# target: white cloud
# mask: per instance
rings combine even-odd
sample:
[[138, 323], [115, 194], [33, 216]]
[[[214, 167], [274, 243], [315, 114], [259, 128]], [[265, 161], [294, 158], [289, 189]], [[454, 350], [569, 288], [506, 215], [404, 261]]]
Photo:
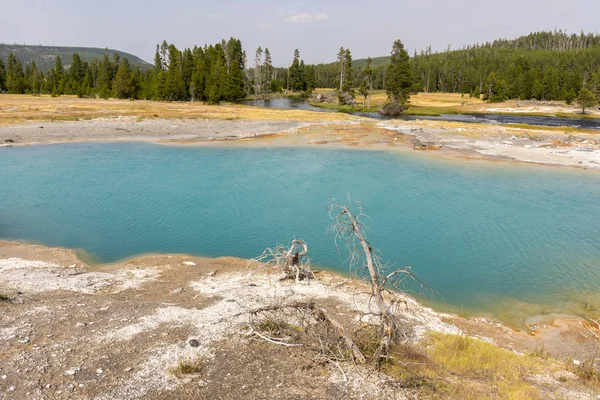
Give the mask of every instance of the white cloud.
[[299, 13], [287, 16], [285, 20], [292, 23], [300, 23], [318, 21], [327, 21], [330, 17], [325, 13], [319, 13], [315, 14], [305, 13]]

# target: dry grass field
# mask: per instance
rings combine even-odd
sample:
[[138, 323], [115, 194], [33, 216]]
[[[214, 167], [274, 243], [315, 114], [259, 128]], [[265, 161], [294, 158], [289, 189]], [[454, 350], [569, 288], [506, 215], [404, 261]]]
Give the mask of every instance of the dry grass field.
[[37, 97], [29, 95], [4, 95], [0, 96], [0, 125], [5, 125], [21, 123], [29, 121], [68, 121], [106, 117], [133, 116], [141, 118], [180, 119], [207, 119], [240, 120], [305, 121], [329, 121], [350, 120], [355, 117], [344, 114], [338, 114], [316, 113], [298, 110], [279, 110], [225, 103], [217, 106], [203, 103], [179, 102], [167, 102], [90, 99], [81, 99], [74, 96], [64, 96], [56, 98], [48, 96]]
[[[575, 104], [569, 105], [561, 101], [544, 102], [511, 100], [500, 103], [489, 103], [477, 98], [472, 98], [468, 95], [462, 95], [458, 93], [418, 93], [410, 97], [409, 109], [404, 113], [411, 115], [430, 115], [472, 113], [485, 113], [546, 116], [569, 117], [581, 117], [581, 108]], [[375, 109], [387, 102], [387, 96], [385, 90], [375, 90], [371, 96], [371, 107]], [[587, 108], [585, 118], [600, 118], [600, 110], [593, 108]], [[363, 97], [357, 94], [356, 99], [357, 104], [362, 107]], [[332, 89], [316, 89], [316, 93], [323, 93], [332, 92]]]
[[[167, 102], [91, 99], [81, 99], [74, 96], [65, 96], [54, 98], [49, 96], [13, 95], [1, 94], [0, 99], [0, 126], [23, 123], [30, 121], [72, 121], [107, 117], [132, 116], [144, 119], [210, 119], [231, 120], [324, 122], [357, 119], [357, 117], [340, 113], [317, 113], [300, 110], [271, 109], [227, 103], [215, 106], [199, 102]], [[544, 103], [510, 101], [491, 104], [478, 99], [453, 93], [420, 93], [411, 96], [409, 108], [405, 114], [420, 115], [438, 115], [446, 113], [498, 113], [528, 115], [576, 116], [580, 109], [575, 106], [568, 106], [559, 102], [550, 104]], [[371, 106], [374, 110], [387, 101], [386, 92], [381, 90], [373, 93], [371, 99]], [[586, 118], [600, 117], [600, 111], [589, 109]], [[357, 104], [362, 105], [362, 98], [357, 95]], [[331, 89], [317, 89], [317, 92], [331, 91]], [[336, 104], [329, 107], [337, 108]]]

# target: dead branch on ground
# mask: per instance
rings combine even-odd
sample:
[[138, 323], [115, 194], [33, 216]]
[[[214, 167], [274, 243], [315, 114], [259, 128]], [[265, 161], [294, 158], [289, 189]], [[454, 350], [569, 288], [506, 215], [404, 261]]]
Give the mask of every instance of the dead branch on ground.
[[[315, 329], [317, 325], [325, 326], [326, 329], [330, 329], [334, 331], [333, 340], [342, 339], [347, 350], [351, 351], [352, 359], [360, 363], [366, 363], [366, 358], [354, 341], [351, 335], [338, 320], [331, 315], [325, 308], [319, 307], [313, 302], [294, 302], [289, 304], [273, 305], [267, 306], [252, 310], [248, 313], [254, 318], [261, 316], [265, 317], [262, 321], [273, 321], [277, 319], [269, 313], [277, 312], [283, 313], [290, 319], [290, 313], [296, 313], [296, 321], [299, 321], [299, 327], [302, 332], [313, 331], [307, 335], [317, 337], [320, 342], [320, 350], [332, 347], [330, 341], [331, 339], [330, 334], [322, 334], [319, 329]], [[342, 358], [346, 359], [348, 357], [343, 357], [333, 356], [330, 354], [328, 358]], [[331, 353], [333, 352], [331, 351], [321, 351], [322, 354]], [[257, 323], [253, 323], [254, 331], [256, 331]], [[306, 317], [311, 316], [310, 321]]]
[[256, 262], [265, 267], [269, 266], [281, 269], [283, 273], [281, 280], [294, 279], [298, 282], [305, 280], [314, 279], [314, 274], [310, 266], [310, 260], [305, 256], [308, 252], [308, 246], [304, 241], [294, 239], [288, 248], [278, 244], [274, 249], [269, 248], [265, 249], [261, 255], [250, 261]]

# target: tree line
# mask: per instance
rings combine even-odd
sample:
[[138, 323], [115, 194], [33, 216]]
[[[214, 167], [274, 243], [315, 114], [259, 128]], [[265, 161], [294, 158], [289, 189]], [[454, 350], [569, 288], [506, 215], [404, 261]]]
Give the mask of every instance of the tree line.
[[[497, 102], [509, 99], [534, 100], [565, 100], [568, 104], [578, 98], [583, 87], [600, 96], [600, 34], [569, 34], [560, 30], [552, 32], [538, 32], [510, 40], [502, 39], [482, 44], [477, 44], [457, 50], [448, 49], [443, 52], [432, 52], [431, 47], [413, 55], [410, 60], [415, 92], [447, 92], [468, 94], [475, 97], [482, 96], [486, 100]], [[379, 57], [376, 65], [367, 59], [353, 62], [352, 79], [360, 85], [365, 68], [369, 68], [370, 84], [373, 90], [386, 89], [389, 69], [390, 57]], [[313, 79], [316, 87], [336, 89], [339, 85], [339, 73], [340, 63], [338, 54], [338, 62], [315, 65]]]
[[561, 31], [535, 33], [512, 40], [499, 40], [481, 45], [470, 46], [460, 50], [432, 53], [430, 48], [413, 57], [413, 68], [419, 89], [426, 92], [449, 92], [470, 94], [474, 96], [483, 95], [484, 99], [496, 102], [509, 99], [564, 100], [569, 103], [576, 99], [584, 87], [598, 95], [600, 90], [600, 36], [591, 34], [569, 35]]
[[[246, 54], [239, 39], [232, 38], [213, 45], [180, 50], [172, 44], [165, 42], [157, 46], [153, 67], [148, 69], [132, 66], [127, 59], [106, 55], [101, 59], [86, 63], [75, 52], [68, 67], [64, 68], [62, 59], [57, 56], [55, 67], [46, 73], [39, 71], [33, 61], [24, 66], [14, 55], [10, 54], [6, 67], [0, 60], [0, 92], [61, 95], [68, 94], [84, 97], [109, 97], [171, 101], [206, 101], [210, 103], [240, 100], [252, 95], [260, 97], [284, 91], [309, 93], [316, 87], [337, 89], [341, 104], [352, 104], [357, 90], [366, 104], [372, 90], [388, 89], [399, 76], [391, 76], [393, 55], [354, 62], [349, 49], [341, 49], [334, 63], [309, 65], [304, 63], [298, 50], [294, 50], [292, 61], [288, 67], [273, 67], [270, 50], [259, 47], [254, 54], [254, 62], [248, 63]], [[579, 96], [583, 87], [598, 96], [600, 92], [600, 35], [590, 34], [569, 35], [562, 31], [536, 33], [510, 40], [500, 40], [437, 53], [432, 52], [430, 47], [413, 56], [403, 68], [405, 76], [410, 71], [413, 92], [450, 92], [468, 94], [492, 101], [511, 99], [564, 100], [570, 103]]]
[[49, 94], [53, 96], [74, 95], [81, 97], [92, 97], [130, 99], [143, 99], [165, 101], [177, 101], [200, 100], [215, 104], [222, 100], [235, 101], [246, 97], [245, 64], [246, 60], [240, 40], [231, 37], [231, 40], [207, 46], [181, 50], [165, 41], [161, 45], [157, 45], [153, 68], [143, 69], [134, 66], [125, 58], [121, 59], [116, 53], [111, 58], [106, 52], [102, 59], [89, 62], [83, 61], [77, 53], [73, 53], [70, 65], [65, 69], [62, 58], [58, 56], [54, 67], [46, 73], [39, 71], [34, 61], [24, 67], [18, 58], [10, 53], [6, 67], [0, 59], [0, 92], [5, 91], [14, 94]]

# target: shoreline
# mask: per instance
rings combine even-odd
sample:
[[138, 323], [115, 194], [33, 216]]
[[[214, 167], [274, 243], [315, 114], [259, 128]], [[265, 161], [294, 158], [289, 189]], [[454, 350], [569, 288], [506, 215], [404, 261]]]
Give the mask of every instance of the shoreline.
[[[276, 269], [251, 267], [246, 260], [231, 257], [207, 258], [175, 254], [153, 254], [107, 265], [91, 266], [80, 260], [73, 250], [0, 241], [0, 348], [5, 349], [0, 356], [0, 392], [11, 392], [8, 398], [144, 398], [220, 398], [225, 389], [230, 398], [256, 397], [267, 389], [277, 396], [282, 384], [272, 380], [263, 381], [264, 374], [288, 376], [306, 364], [302, 377], [309, 373], [310, 383], [321, 387], [339, 385], [352, 393], [338, 398], [368, 398], [367, 393], [382, 393], [381, 379], [364, 380], [369, 372], [350, 362], [320, 366], [310, 359], [315, 356], [305, 346], [295, 350], [252, 339], [246, 335], [250, 310], [288, 302], [315, 301], [350, 324], [354, 315], [363, 315], [370, 310], [361, 294], [362, 282], [321, 271], [309, 282], [281, 281]], [[418, 346], [433, 335], [468, 337], [520, 357], [534, 357], [543, 348], [542, 357], [567, 372], [574, 359], [588, 361], [598, 342], [585, 330], [578, 319], [558, 319], [547, 325], [541, 323], [534, 335], [514, 330], [487, 318], [466, 318], [437, 312], [404, 295], [405, 304], [397, 313], [403, 324], [403, 332], [411, 346]], [[184, 360], [197, 360], [201, 366], [199, 375], [178, 376], [172, 372]], [[578, 384], [577, 377], [571, 374], [574, 386], [567, 386], [578, 393], [595, 393]], [[304, 389], [307, 382], [288, 383], [282, 387]], [[341, 368], [344, 379], [339, 378]]]
[[[566, 320], [584, 320], [581, 315], [567, 313], [556, 310], [548, 313], [523, 315], [520, 323], [513, 324], [503, 320], [493, 313], [469, 308], [459, 311], [456, 305], [450, 305], [442, 299], [432, 300], [423, 300], [408, 294], [403, 294], [421, 307], [429, 309], [436, 315], [461, 320], [484, 321], [517, 332], [521, 332], [534, 336], [538, 333], [535, 328], [544, 325], [553, 326], [556, 322]], [[49, 246], [42, 243], [28, 241], [0, 239], [0, 250], [4, 247], [20, 247], [26, 250], [39, 248], [46, 249], [61, 253], [71, 254], [78, 263], [92, 269], [110, 269], [148, 259], [161, 258], [179, 258], [184, 259], [191, 258], [209, 261], [228, 260], [235, 260], [242, 263], [247, 267], [253, 260], [227, 255], [214, 257], [184, 253], [170, 253], [150, 252], [137, 254], [109, 262], [97, 262], [91, 257], [83, 257], [83, 254], [88, 254], [86, 250], [64, 247]], [[363, 281], [349, 273], [317, 265], [313, 265], [314, 272], [321, 277], [325, 276], [329, 278], [347, 281], [354, 284], [363, 285]], [[41, 259], [36, 261], [46, 262], [47, 260]], [[0, 261], [3, 259], [0, 251]]]
[[[8, 126], [0, 126], [0, 147], [76, 143], [114, 143], [141, 142], [167, 145], [290, 147], [326, 147], [340, 149], [375, 150], [406, 150], [469, 160], [473, 159], [491, 161], [517, 162], [600, 171], [600, 137], [590, 133], [536, 129], [480, 124], [454, 123], [422, 120], [412, 121], [372, 121], [367, 119], [296, 121], [267, 120], [263, 121], [206, 119], [139, 119], [135, 117], [118, 117], [64, 122], [33, 122]], [[424, 147], [421, 151], [417, 146]]]

